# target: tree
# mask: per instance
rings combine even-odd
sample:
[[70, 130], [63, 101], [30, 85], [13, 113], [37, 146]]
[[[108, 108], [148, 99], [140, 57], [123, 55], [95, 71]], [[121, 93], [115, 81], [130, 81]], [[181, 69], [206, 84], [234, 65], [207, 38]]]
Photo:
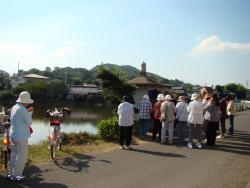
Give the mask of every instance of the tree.
[[247, 90], [245, 87], [240, 84], [231, 83], [224, 86], [225, 89], [224, 90], [225, 92], [230, 93], [231, 92], [236, 94], [238, 99], [244, 99], [246, 98], [246, 94]]
[[119, 77], [118, 72], [107, 70], [105, 68], [101, 67], [98, 74], [97, 75], [97, 79], [101, 80], [101, 84], [103, 91], [103, 95], [105, 99], [112, 101], [112, 103], [119, 103], [124, 95], [126, 95], [130, 98], [132, 99], [133, 97], [133, 93], [135, 89], [135, 87], [126, 83], [123, 79]]
[[222, 93], [223, 93], [225, 89], [224, 86], [218, 85], [216, 85], [215, 88], [217, 92]]
[[10, 77], [8, 73], [4, 71], [0, 70], [0, 90], [9, 89], [10, 87]]

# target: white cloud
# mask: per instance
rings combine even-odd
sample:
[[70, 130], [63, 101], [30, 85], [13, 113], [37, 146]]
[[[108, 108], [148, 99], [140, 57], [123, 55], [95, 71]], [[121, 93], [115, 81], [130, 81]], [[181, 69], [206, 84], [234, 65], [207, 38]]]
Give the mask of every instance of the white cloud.
[[222, 41], [218, 36], [214, 35], [206, 38], [201, 38], [201, 41], [200, 39], [199, 44], [192, 49], [191, 54], [196, 54], [210, 52], [220, 52], [230, 50], [245, 51], [249, 51], [250, 53], [250, 43], [235, 43]]
[[54, 55], [58, 57], [60, 57], [72, 54], [77, 52], [85, 43], [81, 41], [75, 41], [67, 40], [62, 42], [62, 46], [55, 50]]
[[4, 44], [0, 44], [0, 52], [3, 53], [12, 54], [14, 57], [14, 55], [25, 54], [30, 54], [34, 53], [34, 51], [38, 50], [39, 47], [37, 45], [29, 44], [24, 44], [8, 43], [2, 43]]

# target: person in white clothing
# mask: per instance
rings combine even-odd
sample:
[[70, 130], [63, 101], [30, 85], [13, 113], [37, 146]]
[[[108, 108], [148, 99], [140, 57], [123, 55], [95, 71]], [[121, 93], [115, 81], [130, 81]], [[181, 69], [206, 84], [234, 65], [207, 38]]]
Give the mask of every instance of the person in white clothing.
[[[123, 98], [123, 102], [118, 106], [118, 110], [117, 112], [119, 117], [120, 135], [120, 147], [123, 149], [130, 149], [131, 147], [132, 134], [132, 130], [134, 122], [134, 117], [133, 119], [134, 113], [134, 108], [132, 104], [127, 101], [129, 100], [127, 96], [124, 96]], [[126, 144], [124, 147], [124, 142], [126, 139]]]
[[189, 113], [188, 117], [189, 131], [189, 143], [186, 145], [190, 148], [192, 148], [193, 138], [194, 138], [196, 134], [198, 141], [196, 144], [196, 145], [198, 148], [202, 148], [201, 141], [202, 141], [201, 134], [202, 133], [201, 131], [202, 125], [204, 121], [203, 112], [203, 105], [201, 101], [199, 100], [200, 96], [199, 94], [195, 93], [191, 95], [191, 98], [192, 102], [190, 102], [187, 108], [188, 113]]
[[188, 114], [187, 109], [188, 103], [186, 101], [186, 97], [184, 96], [179, 96], [179, 98], [178, 102], [176, 106], [176, 119], [178, 120], [177, 123], [177, 133], [178, 141], [181, 142], [185, 141], [186, 136], [188, 131], [187, 130], [188, 126], [187, 124]]
[[32, 123], [32, 120], [31, 115], [28, 111], [27, 108], [29, 104], [33, 103], [33, 101], [30, 97], [30, 94], [26, 91], [24, 91], [20, 93], [19, 97], [16, 102], [18, 102], [13, 106], [11, 110], [11, 116], [10, 118], [11, 122], [10, 133], [11, 147], [10, 166], [10, 170], [8, 175], [6, 176], [12, 181], [19, 181], [23, 179], [24, 177], [22, 174], [24, 169], [26, 160], [27, 160], [28, 150], [28, 139], [30, 136], [30, 127]]

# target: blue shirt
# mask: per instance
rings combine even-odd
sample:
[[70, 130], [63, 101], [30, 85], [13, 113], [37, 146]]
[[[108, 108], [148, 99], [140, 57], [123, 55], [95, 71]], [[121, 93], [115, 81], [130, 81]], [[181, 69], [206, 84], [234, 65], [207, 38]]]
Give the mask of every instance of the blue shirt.
[[11, 139], [15, 140], [15, 141], [28, 139], [30, 136], [30, 132], [29, 127], [32, 123], [32, 119], [26, 108], [22, 105], [18, 103], [12, 107], [11, 112], [11, 120], [10, 135]]

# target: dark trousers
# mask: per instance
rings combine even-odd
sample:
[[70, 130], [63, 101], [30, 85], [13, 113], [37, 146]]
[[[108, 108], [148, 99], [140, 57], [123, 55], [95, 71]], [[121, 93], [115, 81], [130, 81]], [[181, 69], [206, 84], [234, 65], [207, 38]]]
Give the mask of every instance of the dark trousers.
[[152, 139], [155, 140], [157, 135], [158, 133], [159, 135], [159, 142], [161, 138], [161, 134], [162, 124], [160, 121], [161, 120], [154, 119], [153, 128], [153, 132]]
[[231, 135], [233, 135], [234, 131], [234, 115], [230, 115], [228, 116], [229, 118], [229, 124], [230, 122], [229, 133]]
[[132, 135], [132, 130], [133, 126], [120, 126], [120, 145], [123, 146], [124, 144], [125, 139], [126, 141], [126, 146], [130, 146], [131, 145]]
[[221, 135], [224, 135], [226, 131], [225, 126], [226, 116], [224, 116], [220, 118], [221, 131]]
[[206, 131], [207, 145], [215, 145], [216, 137], [216, 133], [217, 127], [219, 123], [220, 122], [215, 122], [209, 121], [207, 122]]

